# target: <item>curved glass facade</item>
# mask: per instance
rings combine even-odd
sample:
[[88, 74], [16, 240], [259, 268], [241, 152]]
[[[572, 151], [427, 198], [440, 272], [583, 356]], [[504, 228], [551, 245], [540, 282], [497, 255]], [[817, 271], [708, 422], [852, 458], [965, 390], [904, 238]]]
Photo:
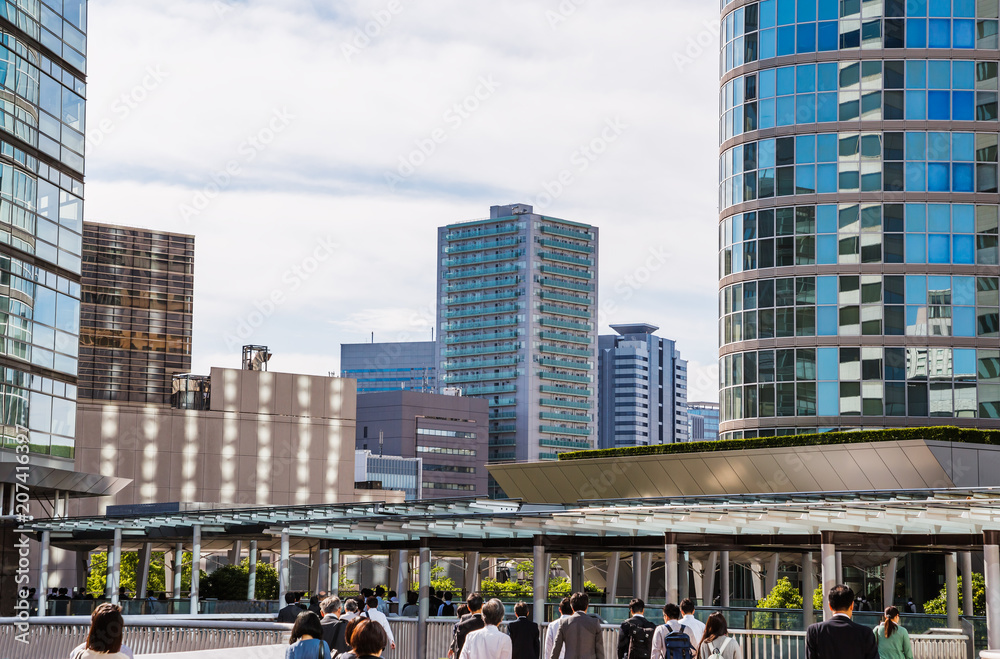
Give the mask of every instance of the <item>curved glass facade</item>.
[[720, 437], [745, 437], [842, 429], [947, 424], [1000, 428], [1000, 252], [998, 248], [998, 2], [994, 0], [765, 0], [723, 3], [720, 103], [719, 246]]

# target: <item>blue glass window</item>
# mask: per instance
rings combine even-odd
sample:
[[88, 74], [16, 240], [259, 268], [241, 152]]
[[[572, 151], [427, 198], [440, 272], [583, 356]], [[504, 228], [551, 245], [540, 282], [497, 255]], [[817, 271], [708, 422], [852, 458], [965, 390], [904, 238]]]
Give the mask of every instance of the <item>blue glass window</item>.
[[776, 69], [777, 74], [776, 83], [776, 96], [789, 95], [795, 93], [795, 67], [789, 66]]
[[838, 75], [836, 63], [822, 63], [817, 66], [818, 91], [838, 91]]
[[953, 20], [953, 47], [957, 49], [971, 49], [975, 47], [976, 40], [975, 21], [971, 20]]
[[905, 105], [905, 118], [908, 120], [922, 120], [927, 118], [926, 101], [926, 92], [922, 90], [917, 90], [913, 91], [905, 91], [906, 100]]
[[796, 167], [796, 194], [809, 194], [815, 192], [816, 186], [815, 178], [816, 174], [814, 165], [802, 165]]
[[838, 324], [838, 308], [835, 306], [820, 306], [816, 308], [817, 335], [822, 336], [836, 336]]
[[828, 93], [821, 93], [817, 94], [816, 118], [816, 122], [834, 122], [838, 120], [838, 101], [836, 92], [830, 92]]
[[951, 61], [932, 60], [928, 62], [927, 73], [927, 87], [930, 89], [949, 89], [951, 85]]
[[815, 135], [802, 135], [795, 138], [795, 163], [812, 163], [816, 162], [815, 157]]
[[928, 234], [928, 262], [932, 264], [947, 264], [951, 262], [951, 242], [949, 234]]
[[976, 316], [974, 307], [953, 307], [952, 312], [952, 335], [959, 337], [974, 337], [976, 326]]
[[951, 45], [951, 21], [948, 19], [928, 19], [928, 48], [949, 48]]
[[906, 139], [905, 156], [906, 160], [926, 160], [926, 134], [921, 132], [906, 132]]
[[905, 228], [907, 232], [922, 232], [926, 231], [926, 207], [922, 204], [906, 204], [906, 226]]
[[795, 96], [784, 96], [776, 98], [776, 126], [784, 126], [793, 125], [795, 122]]
[[837, 206], [830, 204], [816, 206], [817, 229], [817, 233], [821, 234], [837, 232]]
[[835, 133], [826, 133], [817, 135], [817, 162], [836, 162], [838, 158], [838, 135]]
[[836, 21], [831, 21], [827, 22], [820, 22], [818, 25], [818, 50], [822, 52], [829, 51], [833, 51], [838, 49], [838, 25]]
[[906, 4], [906, 14], [909, 16], [927, 16], [927, 0], [909, 0]]
[[952, 277], [952, 300], [953, 304], [961, 306], [970, 306], [975, 304], [975, 279], [972, 277]]
[[949, 133], [937, 132], [927, 132], [927, 159], [933, 161], [947, 161], [951, 159], [950, 151], [951, 141]]
[[761, 28], [775, 27], [775, 0], [762, 0], [759, 4], [759, 22]]
[[837, 236], [832, 234], [817, 235], [817, 264], [836, 264], [838, 248]]
[[950, 210], [950, 206], [946, 204], [929, 204], [927, 207], [927, 221], [928, 231], [938, 233], [946, 233], [951, 231]]
[[953, 262], [956, 264], [975, 264], [975, 251], [974, 236], [970, 235], [953, 235]]
[[796, 96], [796, 123], [802, 124], [805, 123], [814, 123], [816, 120], [816, 103], [815, 99], [816, 95], [810, 93], [808, 94], [800, 94]]
[[837, 380], [839, 376], [839, 364], [838, 349], [834, 347], [821, 347], [816, 350], [817, 364], [817, 380]]
[[816, 19], [816, 0], [798, 0], [798, 8], [797, 21], [800, 23], [815, 21]]
[[953, 100], [953, 114], [952, 119], [959, 121], [963, 120], [970, 121], [975, 119], [975, 94], [971, 91], [957, 91], [952, 92]]
[[907, 19], [906, 24], [906, 48], [926, 48], [927, 44], [926, 31], [927, 33], [926, 19]]
[[795, 22], [795, 4], [794, 0], [777, 0], [777, 25], [787, 25]]
[[790, 25], [777, 28], [777, 46], [776, 50], [778, 56], [795, 54], [795, 25]]
[[929, 192], [946, 192], [950, 191], [950, 166], [946, 163], [932, 163], [928, 163], [927, 172], [927, 188]]
[[932, 120], [946, 120], [950, 119], [950, 93], [947, 91], [933, 91], [928, 91], [927, 115], [927, 119]]
[[917, 234], [906, 234], [905, 239], [905, 257], [906, 263], [926, 263], [926, 256], [925, 235], [921, 233]]
[[760, 129], [767, 128], [773, 128], [775, 120], [775, 100], [772, 98], [759, 101], [758, 106], [758, 121]]
[[796, 92], [801, 93], [812, 92], [816, 91], [816, 66], [812, 64], [807, 65], [801, 65], [796, 67]]
[[775, 143], [774, 139], [767, 139], [758, 141], [758, 168], [764, 168], [773, 167], [775, 163]]
[[915, 305], [926, 304], [927, 298], [927, 286], [926, 277], [921, 275], [906, 275], [906, 303]]
[[816, 52], [817, 48], [816, 23], [805, 23], [797, 25], [797, 53], [805, 53]]
[[818, 18], [821, 20], [836, 20], [839, 16], [839, 0], [819, 0], [819, 5]]
[[775, 57], [776, 52], [775, 41], [775, 28], [770, 28], [759, 31], [759, 45], [760, 59], [767, 59]]
[[975, 0], [953, 0], [953, 10], [952, 15], [956, 17], [969, 18], [975, 18]]
[[759, 98], [770, 98], [775, 96], [775, 69], [765, 69], [759, 73]]
[[837, 192], [838, 186], [837, 164], [821, 164], [817, 166], [817, 193], [832, 193]]
[[929, 15], [933, 17], [951, 17], [951, 0], [929, 0]]
[[820, 276], [816, 278], [816, 303], [819, 305], [834, 304], [838, 304], [838, 280], [837, 276]]
[[969, 204], [957, 204], [952, 206], [952, 231], [955, 233], [973, 233], [975, 228], [975, 210], [973, 205]]
[[906, 87], [910, 89], [922, 89], [927, 87], [926, 80], [927, 82], [926, 62], [921, 60], [911, 60], [906, 62]]
[[905, 166], [905, 189], [908, 191], [926, 191], [926, 165], [922, 162], [907, 162]]
[[975, 63], [971, 61], [955, 61], [953, 64], [953, 81], [952, 88], [968, 90], [974, 89], [975, 79]]
[[974, 192], [975, 180], [974, 167], [972, 163], [954, 163], [952, 166], [952, 192]]

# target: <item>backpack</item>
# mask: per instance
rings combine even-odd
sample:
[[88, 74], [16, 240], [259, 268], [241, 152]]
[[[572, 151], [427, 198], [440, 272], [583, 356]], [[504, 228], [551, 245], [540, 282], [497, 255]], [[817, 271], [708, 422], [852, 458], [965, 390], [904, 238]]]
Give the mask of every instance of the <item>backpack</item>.
[[655, 627], [644, 627], [636, 626], [632, 628], [627, 656], [627, 659], [650, 659], [652, 652], [652, 643], [655, 630]]
[[456, 615], [456, 610], [454, 604], [447, 603], [443, 603], [441, 611], [439, 615], [444, 616], [452, 617]]
[[689, 659], [694, 655], [695, 649], [691, 644], [689, 635], [685, 632], [686, 627], [682, 624], [678, 631], [673, 631], [667, 625], [669, 632], [664, 638], [664, 659]]
[[710, 655], [709, 655], [711, 659], [717, 658], [721, 659], [723, 650], [734, 640], [731, 637], [727, 636], [720, 648], [715, 645], [715, 641], [709, 642], [709, 647], [712, 651]]

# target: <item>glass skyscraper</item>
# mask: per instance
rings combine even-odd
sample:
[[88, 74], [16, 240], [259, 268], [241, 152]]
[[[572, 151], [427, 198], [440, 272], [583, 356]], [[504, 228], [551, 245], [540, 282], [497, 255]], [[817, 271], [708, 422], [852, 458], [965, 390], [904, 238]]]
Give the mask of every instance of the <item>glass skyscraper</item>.
[[762, 0], [758, 2], [723, 2], [720, 107], [720, 429], [722, 437], [746, 437], [838, 429], [938, 425], [1000, 427], [1000, 378], [997, 157], [998, 0]]
[[3, 445], [10, 449], [20, 428], [27, 428], [32, 453], [71, 459], [74, 453], [80, 310], [86, 79], [86, 0], [25, 0], [0, 4], [0, 215], [0, 346], [2, 374], [0, 405]]

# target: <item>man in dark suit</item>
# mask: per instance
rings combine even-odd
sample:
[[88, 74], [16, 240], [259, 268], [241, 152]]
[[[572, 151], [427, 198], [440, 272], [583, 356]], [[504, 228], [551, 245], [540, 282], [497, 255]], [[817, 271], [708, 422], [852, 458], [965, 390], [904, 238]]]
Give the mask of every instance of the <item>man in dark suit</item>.
[[852, 621], [854, 606], [854, 592], [847, 585], [836, 585], [828, 593], [828, 603], [834, 617], [823, 622], [810, 625], [807, 631], [806, 659], [879, 659], [877, 641], [871, 629]]
[[[630, 601], [630, 608], [631, 617], [624, 621], [621, 626], [617, 650], [619, 659], [635, 659], [640, 656], [645, 657], [651, 656], [653, 641], [656, 625], [644, 617], [644, 601], [637, 598]], [[636, 656], [631, 656], [630, 651], [634, 637], [636, 641]], [[644, 634], [648, 637], [645, 644], [640, 642], [640, 638]]]
[[566, 650], [566, 659], [605, 659], [604, 646], [601, 631], [601, 618], [588, 614], [589, 598], [585, 592], [577, 592], [572, 595], [570, 599], [574, 613], [559, 625], [552, 653], [547, 659], [558, 659], [564, 646]]
[[514, 611], [517, 619], [508, 624], [507, 628], [512, 644], [512, 659], [538, 659], [540, 648], [540, 637], [538, 625], [527, 618], [528, 612], [528, 605], [522, 601], [515, 604]]
[[320, 604], [322, 615], [320, 623], [323, 634], [323, 638], [334, 653], [347, 652], [350, 648], [345, 639], [347, 625], [349, 621], [340, 619], [341, 601], [337, 596], [325, 598]]
[[465, 640], [469, 633], [482, 629], [486, 626], [482, 613], [483, 599], [479, 593], [473, 592], [467, 598], [466, 603], [469, 609], [470, 613], [464, 616], [456, 626], [452, 643], [449, 652], [449, 657], [455, 659], [459, 659]]
[[306, 609], [298, 605], [299, 594], [295, 592], [287, 592], [284, 598], [286, 603], [285, 607], [278, 611], [276, 622], [281, 623], [294, 623], [299, 614]]

